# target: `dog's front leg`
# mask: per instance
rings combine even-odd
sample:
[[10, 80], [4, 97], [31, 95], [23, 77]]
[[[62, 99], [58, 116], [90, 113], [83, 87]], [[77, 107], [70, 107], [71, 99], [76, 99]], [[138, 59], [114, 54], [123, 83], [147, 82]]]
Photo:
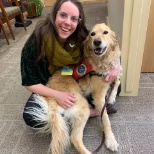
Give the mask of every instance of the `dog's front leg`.
[[111, 125], [107, 112], [105, 108], [102, 118], [102, 120], [104, 129], [105, 139], [105, 143], [107, 147], [108, 148], [113, 151], [117, 151], [118, 149], [119, 144], [118, 144], [112, 131]]
[[[105, 143], [107, 147], [108, 148], [113, 151], [117, 151], [119, 145], [118, 144], [112, 131], [111, 124], [107, 113], [106, 108], [105, 108], [102, 118], [103, 127], [104, 129], [105, 139]], [[97, 85], [95, 89], [94, 90], [96, 91], [93, 91], [93, 95], [94, 101], [96, 108], [99, 112], [101, 114], [102, 109], [104, 104], [105, 104], [105, 96], [107, 92], [108, 87], [107, 86], [101, 87], [99, 92], [101, 93], [96, 92], [98, 91], [97, 90], [96, 88], [99, 87]]]
[[116, 79], [114, 85], [113, 89], [109, 98], [109, 102], [107, 103], [112, 104], [116, 101], [116, 99], [118, 88], [120, 84], [120, 79]]

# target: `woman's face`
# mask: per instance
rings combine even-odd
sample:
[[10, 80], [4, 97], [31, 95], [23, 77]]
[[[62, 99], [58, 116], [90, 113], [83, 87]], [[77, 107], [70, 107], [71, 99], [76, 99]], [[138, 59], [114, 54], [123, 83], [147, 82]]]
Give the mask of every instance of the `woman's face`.
[[65, 42], [70, 35], [76, 30], [78, 23], [80, 19], [79, 18], [79, 11], [77, 7], [71, 2], [67, 1], [69, 2], [64, 2], [61, 6], [57, 12], [56, 18], [55, 21], [56, 30], [58, 35], [58, 40], [59, 38], [60, 43], [65, 43]]

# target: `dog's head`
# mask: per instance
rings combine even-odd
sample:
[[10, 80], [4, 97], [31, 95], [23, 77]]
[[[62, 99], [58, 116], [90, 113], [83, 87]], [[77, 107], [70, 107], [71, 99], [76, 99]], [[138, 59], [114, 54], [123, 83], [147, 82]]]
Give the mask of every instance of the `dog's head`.
[[110, 50], [115, 50], [113, 49], [116, 44], [117, 46], [117, 37], [116, 35], [106, 24], [102, 23], [101, 24], [97, 24], [93, 27], [91, 31], [84, 42], [83, 42], [85, 50], [88, 50], [93, 52], [96, 56], [100, 56], [100, 57], [104, 55], [109, 49], [110, 47]]

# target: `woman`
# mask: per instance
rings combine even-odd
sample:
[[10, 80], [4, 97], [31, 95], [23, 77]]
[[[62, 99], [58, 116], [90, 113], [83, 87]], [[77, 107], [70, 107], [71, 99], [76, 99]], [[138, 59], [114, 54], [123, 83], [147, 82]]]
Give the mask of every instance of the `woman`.
[[[88, 34], [88, 31], [85, 25], [85, 19], [82, 4], [77, 0], [57, 0], [53, 8], [51, 15], [48, 15], [45, 21], [39, 23], [36, 27], [33, 33], [27, 41], [24, 46], [22, 51], [21, 60], [21, 67], [22, 85], [28, 90], [34, 93], [47, 97], [53, 97], [57, 102], [60, 106], [66, 109], [72, 107], [76, 100], [73, 94], [66, 92], [59, 91], [46, 87], [45, 84], [48, 80], [48, 79], [55, 71], [64, 66], [78, 64], [82, 57], [82, 43]], [[35, 120], [28, 111], [32, 107], [36, 107], [36, 111], [38, 115], [42, 107], [33, 103], [35, 100], [33, 93], [27, 102], [24, 110], [23, 117], [27, 125], [34, 128], [39, 128], [42, 126], [42, 122]], [[116, 68], [110, 71], [110, 75], [106, 77], [107, 82], [115, 78], [118, 68], [118, 64]], [[91, 108], [90, 116], [93, 117], [97, 115], [97, 111], [95, 109]]]

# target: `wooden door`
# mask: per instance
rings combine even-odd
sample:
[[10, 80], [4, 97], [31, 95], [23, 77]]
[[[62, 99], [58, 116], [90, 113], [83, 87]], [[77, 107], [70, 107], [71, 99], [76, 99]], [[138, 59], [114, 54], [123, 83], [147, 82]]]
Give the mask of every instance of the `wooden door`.
[[[79, 0], [83, 3], [86, 3], [90, 2], [94, 3], [99, 2], [107, 2], [107, 0]], [[45, 7], [46, 6], [53, 6], [56, 1], [57, 0], [44, 0]]]
[[141, 72], [154, 72], [154, 0], [152, 0], [151, 3], [150, 9], [150, 13], [148, 23], [148, 25], [146, 37], [144, 50], [143, 59], [142, 63]]
[[56, 1], [57, 0], [44, 0], [45, 7], [46, 6], [53, 6]]

